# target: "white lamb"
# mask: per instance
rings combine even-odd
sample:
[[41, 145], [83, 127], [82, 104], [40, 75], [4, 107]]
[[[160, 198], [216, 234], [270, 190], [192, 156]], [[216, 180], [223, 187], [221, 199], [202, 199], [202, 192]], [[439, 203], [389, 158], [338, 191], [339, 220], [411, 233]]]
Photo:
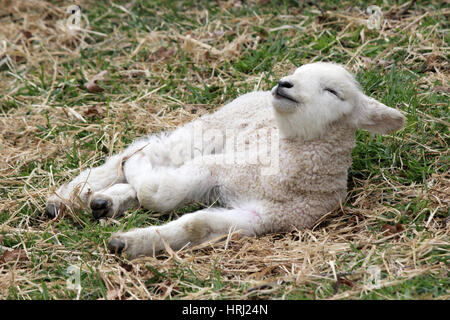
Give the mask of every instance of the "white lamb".
[[161, 226], [154, 226], [113, 234], [108, 244], [109, 250], [116, 253], [124, 252], [131, 258], [143, 255], [150, 255], [165, 249], [164, 242], [176, 250], [188, 245], [195, 245], [235, 230], [250, 236], [307, 228], [345, 199], [347, 190], [347, 171], [351, 165], [351, 151], [355, 144], [355, 131], [359, 128], [382, 134], [394, 132], [402, 127], [405, 119], [401, 113], [363, 94], [357, 82], [343, 67], [330, 63], [312, 63], [300, 67], [291, 75], [285, 77], [269, 92], [252, 92], [239, 97], [213, 114], [203, 116], [170, 133], [149, 136], [132, 144], [123, 152], [108, 159], [104, 165], [83, 172], [71, 182], [61, 187], [47, 202], [46, 213], [52, 218], [66, 206], [75, 206], [77, 198], [90, 207], [95, 218], [117, 216], [131, 208], [138, 206], [157, 211], [169, 211], [193, 201], [211, 204], [218, 200], [222, 207], [211, 207], [184, 215], [180, 218]]

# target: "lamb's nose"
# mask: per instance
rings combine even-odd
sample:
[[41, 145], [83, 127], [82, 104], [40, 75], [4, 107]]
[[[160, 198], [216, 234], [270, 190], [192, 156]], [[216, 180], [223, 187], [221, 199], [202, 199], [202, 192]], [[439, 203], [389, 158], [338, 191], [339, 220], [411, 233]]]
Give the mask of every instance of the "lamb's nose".
[[294, 87], [293, 86], [293, 84], [291, 82], [287, 81], [279, 81], [278, 83], [279, 87], [290, 88]]

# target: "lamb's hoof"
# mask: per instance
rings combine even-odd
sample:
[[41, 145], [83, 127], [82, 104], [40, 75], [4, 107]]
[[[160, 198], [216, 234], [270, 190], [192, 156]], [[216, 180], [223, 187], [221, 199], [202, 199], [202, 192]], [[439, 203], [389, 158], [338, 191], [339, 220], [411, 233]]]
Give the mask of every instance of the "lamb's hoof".
[[94, 198], [90, 203], [90, 207], [92, 211], [92, 213], [95, 219], [99, 219], [105, 216], [108, 216], [108, 214], [112, 207], [111, 202], [107, 200], [99, 198]]
[[45, 215], [50, 219], [52, 219], [56, 217], [57, 213], [57, 208], [55, 204], [51, 203], [48, 203], [45, 209]]
[[116, 238], [112, 238], [108, 243], [107, 247], [108, 247], [109, 252], [113, 254], [119, 254], [122, 252], [126, 245], [126, 241], [122, 239]]

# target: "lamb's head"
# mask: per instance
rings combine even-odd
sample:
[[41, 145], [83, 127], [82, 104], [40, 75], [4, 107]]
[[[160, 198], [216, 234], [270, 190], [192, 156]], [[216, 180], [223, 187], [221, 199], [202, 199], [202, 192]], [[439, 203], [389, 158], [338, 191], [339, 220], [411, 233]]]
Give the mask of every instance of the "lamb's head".
[[335, 122], [355, 129], [360, 128], [377, 133], [388, 133], [396, 131], [402, 127], [405, 119], [401, 113], [365, 95], [354, 77], [338, 64], [318, 62], [304, 65], [299, 68], [291, 75], [282, 78], [272, 90], [272, 102], [279, 128], [283, 136], [291, 138], [296, 137], [308, 140], [326, 135], [328, 126]]

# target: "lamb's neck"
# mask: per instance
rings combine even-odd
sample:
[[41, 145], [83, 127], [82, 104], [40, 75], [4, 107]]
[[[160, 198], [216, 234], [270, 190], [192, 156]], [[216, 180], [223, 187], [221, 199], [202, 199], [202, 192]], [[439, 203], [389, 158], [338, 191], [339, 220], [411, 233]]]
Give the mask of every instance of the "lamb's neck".
[[318, 145], [320, 144], [335, 145], [344, 148], [346, 147], [352, 149], [355, 145], [355, 130], [349, 126], [340, 123], [336, 123], [328, 126], [324, 132], [315, 136], [311, 138], [307, 137], [306, 138], [300, 135], [294, 135], [288, 136], [284, 135], [280, 128], [281, 139], [285, 141], [290, 144], [294, 144], [298, 146]]
[[[289, 155], [293, 162], [287, 158], [286, 164], [282, 169], [282, 174], [288, 179], [285, 181], [297, 181], [298, 183], [295, 188], [298, 192], [303, 191], [308, 192], [312, 191], [329, 192], [345, 192], [347, 183], [347, 174], [348, 170], [351, 165], [351, 156], [352, 150], [355, 144], [355, 135], [353, 130], [339, 126], [328, 129], [327, 134], [319, 138], [306, 141], [298, 138], [290, 139], [281, 139], [280, 149]], [[331, 185], [329, 181], [334, 181]]]
[[316, 119], [312, 120], [302, 114], [294, 112], [290, 113], [281, 112], [273, 108], [274, 116], [278, 127], [282, 138], [291, 139], [312, 140], [319, 136], [323, 130], [322, 128], [323, 126], [320, 119]]

